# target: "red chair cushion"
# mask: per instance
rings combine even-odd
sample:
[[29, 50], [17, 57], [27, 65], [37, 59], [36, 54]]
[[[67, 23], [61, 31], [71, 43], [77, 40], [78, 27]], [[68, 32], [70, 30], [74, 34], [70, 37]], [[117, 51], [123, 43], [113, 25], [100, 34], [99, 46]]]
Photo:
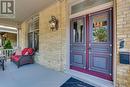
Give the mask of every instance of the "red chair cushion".
[[23, 55], [33, 55], [33, 51], [34, 52], [33, 48], [24, 48], [22, 51], [22, 55], [13, 55], [11, 56], [11, 60], [15, 61], [15, 62], [19, 61], [20, 57]]
[[34, 51], [32, 48], [28, 48], [28, 51], [29, 55], [32, 55]]
[[25, 55], [28, 50], [28, 48], [24, 48], [22, 51], [22, 55]]

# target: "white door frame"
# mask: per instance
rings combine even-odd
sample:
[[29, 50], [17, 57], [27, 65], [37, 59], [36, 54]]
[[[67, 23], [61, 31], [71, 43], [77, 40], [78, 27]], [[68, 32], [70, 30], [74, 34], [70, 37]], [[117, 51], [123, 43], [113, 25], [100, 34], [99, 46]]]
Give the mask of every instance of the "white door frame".
[[[66, 48], [67, 52], [67, 58], [65, 68], [65, 72], [77, 77], [85, 80], [88, 82], [93, 83], [91, 84], [95, 84], [102, 87], [113, 87], [113, 86], [115, 87], [116, 83], [116, 44], [113, 44], [113, 81], [109, 81], [101, 78], [86, 74], [84, 74], [84, 73], [73, 70], [70, 69], [70, 19], [73, 18], [81, 16], [95, 12], [99, 11], [112, 7], [114, 7], [115, 3], [114, 2], [116, 1], [109, 2], [105, 4], [94, 7], [87, 10], [81, 11], [72, 15], [71, 14], [71, 6], [72, 6], [85, 0], [69, 0], [72, 2], [69, 2], [69, 11], [68, 15], [69, 15], [68, 21], [67, 24], [68, 22], [67, 26], [68, 25], [66, 30], [68, 31], [66, 31], [67, 37], [67, 50]], [[116, 43], [116, 34], [113, 34], [114, 39], [113, 43]], [[114, 29], [113, 33], [116, 33], [116, 28], [114, 24], [113, 31]], [[114, 15], [115, 13], [115, 7], [113, 11]], [[115, 21], [115, 16], [114, 19]]]

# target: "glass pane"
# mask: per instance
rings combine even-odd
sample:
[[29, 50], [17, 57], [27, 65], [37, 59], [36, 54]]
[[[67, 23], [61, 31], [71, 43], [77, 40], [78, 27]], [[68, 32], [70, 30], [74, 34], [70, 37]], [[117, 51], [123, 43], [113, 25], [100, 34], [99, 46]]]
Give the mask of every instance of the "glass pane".
[[71, 7], [71, 14], [72, 14], [85, 10], [99, 5], [112, 1], [113, 0], [84, 0], [84, 1]]
[[31, 23], [29, 23], [29, 25], [28, 29], [29, 27], [28, 32], [34, 31], [33, 30], [33, 24]]
[[32, 32], [39, 29], [39, 17], [35, 17], [37, 18], [33, 18], [28, 25], [29, 29], [28, 32]]
[[99, 15], [93, 16], [92, 18], [93, 24], [92, 22], [93, 26], [93, 41], [96, 42], [108, 42], [109, 40], [109, 36], [108, 23], [109, 25], [108, 20], [108, 14], [101, 14]]
[[73, 23], [73, 40], [74, 44], [76, 42], [83, 42], [83, 20], [79, 19], [81, 20], [78, 20], [74, 22]]
[[35, 31], [35, 32], [34, 36], [35, 34], [34, 39], [34, 45], [35, 51], [38, 51], [39, 49], [39, 31]]
[[33, 48], [33, 33], [28, 33], [28, 47]]
[[34, 23], [34, 29], [39, 29], [39, 18], [38, 18], [36, 19], [35, 19], [33, 23]]

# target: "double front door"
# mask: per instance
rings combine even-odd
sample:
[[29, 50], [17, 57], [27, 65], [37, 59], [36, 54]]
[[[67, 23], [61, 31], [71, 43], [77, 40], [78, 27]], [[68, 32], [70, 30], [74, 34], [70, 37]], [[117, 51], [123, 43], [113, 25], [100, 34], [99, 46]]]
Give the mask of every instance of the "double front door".
[[112, 80], [112, 11], [113, 10], [109, 9], [107, 10], [106, 10], [90, 14], [89, 14], [85, 16], [75, 18], [71, 19], [71, 29], [70, 36], [70, 68], [82, 72], [96, 76], [100, 77], [105, 79]]

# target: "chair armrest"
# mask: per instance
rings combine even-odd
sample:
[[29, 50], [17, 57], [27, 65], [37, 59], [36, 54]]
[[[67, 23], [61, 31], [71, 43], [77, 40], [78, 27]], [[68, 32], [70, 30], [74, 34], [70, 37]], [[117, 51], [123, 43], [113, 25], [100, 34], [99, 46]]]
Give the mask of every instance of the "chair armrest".
[[16, 53], [17, 52], [13, 52], [12, 55], [15, 55]]
[[19, 60], [21, 61], [22, 60], [29, 60], [33, 58], [33, 56], [31, 55], [22, 55]]

